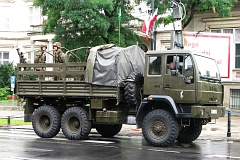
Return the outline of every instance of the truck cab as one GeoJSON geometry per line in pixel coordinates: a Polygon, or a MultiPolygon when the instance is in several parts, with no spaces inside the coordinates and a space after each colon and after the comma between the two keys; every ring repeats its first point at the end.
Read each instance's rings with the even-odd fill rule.
{"type": "Polygon", "coordinates": [[[172,143],[176,140],[187,143],[191,142],[198,138],[202,130],[202,126],[214,119],[225,116],[225,109],[223,105],[223,86],[221,82],[220,74],[215,60],[205,56],[196,54],[192,51],[184,50],[164,50],[162,51],[150,51],[146,53],[145,60],[143,99],[138,107],[136,118],[137,126],[142,129],[143,135],[147,141],[149,143],[154,146],[166,146],[172,143]]]}
{"type": "Polygon", "coordinates": [[[144,86],[144,95],[168,95],[174,99],[175,103],[180,104],[182,103],[191,104],[208,105],[206,104],[214,105],[218,105],[222,104],[223,98],[223,86],[221,83],[220,73],[214,60],[210,58],[195,54],[191,51],[183,50],[167,51],[154,51],[147,53],[145,61],[147,63],[145,67],[144,86]],[[172,61],[174,65],[174,68],[169,68],[169,65],[172,61]]]}

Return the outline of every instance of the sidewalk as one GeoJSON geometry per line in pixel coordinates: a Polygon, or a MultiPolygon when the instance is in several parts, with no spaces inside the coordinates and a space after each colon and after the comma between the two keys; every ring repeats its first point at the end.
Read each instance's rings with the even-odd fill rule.
{"type": "Polygon", "coordinates": [[[10,101],[8,102],[0,102],[0,110],[13,111],[23,111],[23,105],[21,104],[18,105],[16,101],[10,101]]]}
{"type": "MultiPolygon", "coordinates": [[[[215,120],[214,120],[206,125],[203,125],[202,133],[201,134],[198,139],[209,140],[219,140],[236,141],[240,142],[240,111],[236,110],[232,110],[231,113],[231,137],[227,137],[228,127],[228,117],[227,112],[225,116],[226,117],[224,117],[217,119],[215,125],[215,120]]],[[[12,104],[12,102],[2,103],[0,101],[0,118],[5,117],[5,118],[9,116],[12,118],[23,118],[24,116],[23,106],[17,106],[16,102],[12,104]]],[[[123,125],[122,129],[118,135],[131,136],[142,136],[142,134],[141,129],[137,129],[135,125],[123,125]]],[[[23,128],[32,129],[32,125],[26,125],[24,126],[11,126],[9,127],[18,128],[23,128]]]]}

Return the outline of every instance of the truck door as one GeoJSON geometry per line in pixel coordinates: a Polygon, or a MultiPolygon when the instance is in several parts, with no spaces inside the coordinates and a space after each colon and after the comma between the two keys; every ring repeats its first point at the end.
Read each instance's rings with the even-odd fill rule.
{"type": "Polygon", "coordinates": [[[145,66],[144,86],[144,94],[147,95],[153,94],[158,95],[162,94],[163,84],[163,76],[162,78],[163,70],[163,61],[162,56],[158,55],[148,55],[150,56],[146,56],[146,64],[148,64],[146,68],[145,66]]]}
{"type": "Polygon", "coordinates": [[[164,64],[167,64],[165,68],[163,83],[163,93],[164,95],[168,95],[172,97],[176,103],[194,103],[195,101],[195,92],[194,71],[194,66],[192,62],[192,59],[190,55],[168,55],[166,58],[166,63],[164,64]]]}

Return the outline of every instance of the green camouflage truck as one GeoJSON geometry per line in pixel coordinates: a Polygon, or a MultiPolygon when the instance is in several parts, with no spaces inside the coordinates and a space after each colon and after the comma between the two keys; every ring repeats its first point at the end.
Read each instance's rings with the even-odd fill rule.
{"type": "Polygon", "coordinates": [[[138,128],[142,128],[142,133],[146,141],[153,146],[168,146],[177,141],[187,143],[191,142],[198,138],[202,130],[202,126],[213,120],[224,116],[226,110],[223,106],[223,87],[217,65],[213,59],[200,55],[195,54],[191,51],[183,50],[171,50],[143,52],[138,46],[132,46],[125,48],[120,48],[113,45],[105,45],[91,48],[90,53],[86,62],[49,63],[41,64],[22,63],[17,65],[18,71],[16,84],[18,97],[25,100],[24,110],[26,122],[32,122],[33,129],[37,135],[43,138],[50,138],[56,136],[61,129],[63,133],[68,139],[79,140],[85,139],[89,134],[92,128],[96,129],[98,133],[105,137],[113,137],[119,133],[123,124],[136,124],[138,128]],[[40,71],[33,71],[37,67],[44,68],[40,71]],[[173,69],[168,66],[169,62],[173,62],[173,69]]]}

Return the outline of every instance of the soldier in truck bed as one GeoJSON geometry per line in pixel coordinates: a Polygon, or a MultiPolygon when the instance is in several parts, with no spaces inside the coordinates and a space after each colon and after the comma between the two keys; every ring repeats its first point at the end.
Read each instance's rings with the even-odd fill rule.
{"type": "MultiPolygon", "coordinates": [[[[45,53],[47,48],[47,45],[44,43],[43,42],[40,46],[40,49],[37,53],[34,60],[34,63],[45,63],[46,61],[46,57],[45,53]]],[[[36,67],[35,70],[38,71],[44,70],[44,68],[38,67],[36,67]]]]}
{"type": "Polygon", "coordinates": [[[54,62],[57,63],[65,63],[65,55],[61,49],[61,43],[60,42],[56,42],[53,44],[54,54],[54,62]]]}
{"type": "MultiPolygon", "coordinates": [[[[54,52],[53,50],[54,59],[54,63],[65,63],[65,55],[61,49],[61,44],[60,42],[56,42],[53,44],[53,48],[54,52]]],[[[56,76],[55,75],[54,80],[61,80],[64,78],[61,76],[56,76]]],[[[57,71],[61,71],[64,69],[61,67],[54,67],[54,70],[57,71]]]]}

